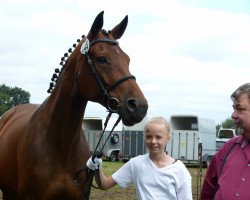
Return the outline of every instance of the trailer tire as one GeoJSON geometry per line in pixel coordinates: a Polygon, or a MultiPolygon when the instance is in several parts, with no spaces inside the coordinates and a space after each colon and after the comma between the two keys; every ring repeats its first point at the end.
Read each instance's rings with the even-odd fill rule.
{"type": "Polygon", "coordinates": [[[113,162],[117,161],[117,153],[115,152],[111,152],[109,159],[112,163],[113,162]]]}
{"type": "Polygon", "coordinates": [[[111,135],[111,141],[113,144],[117,144],[119,141],[119,135],[116,133],[115,133],[111,135]]]}

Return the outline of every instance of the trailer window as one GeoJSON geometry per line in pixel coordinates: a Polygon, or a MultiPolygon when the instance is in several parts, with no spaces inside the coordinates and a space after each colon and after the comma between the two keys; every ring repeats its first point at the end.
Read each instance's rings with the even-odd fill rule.
{"type": "Polygon", "coordinates": [[[198,130],[198,122],[197,117],[172,117],[171,120],[171,125],[173,130],[198,130]]]}

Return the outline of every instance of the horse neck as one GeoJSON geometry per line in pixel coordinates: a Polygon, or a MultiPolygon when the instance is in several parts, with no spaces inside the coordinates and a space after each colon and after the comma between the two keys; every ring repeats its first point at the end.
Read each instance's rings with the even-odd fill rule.
{"type": "Polygon", "coordinates": [[[76,65],[74,61],[69,61],[68,64],[63,71],[54,90],[43,106],[47,111],[47,129],[45,133],[45,141],[57,149],[68,151],[72,146],[75,142],[80,141],[78,137],[81,137],[81,127],[85,109],[87,104],[87,100],[84,100],[78,91],[77,83],[77,79],[75,78],[75,74],[76,65]]]}

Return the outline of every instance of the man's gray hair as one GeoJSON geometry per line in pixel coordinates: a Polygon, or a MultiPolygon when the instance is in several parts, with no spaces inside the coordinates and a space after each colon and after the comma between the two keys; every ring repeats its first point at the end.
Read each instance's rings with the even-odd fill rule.
{"type": "Polygon", "coordinates": [[[246,83],[242,85],[238,88],[231,94],[231,98],[233,101],[238,99],[239,96],[243,94],[247,94],[249,99],[250,99],[250,83],[246,83]]]}

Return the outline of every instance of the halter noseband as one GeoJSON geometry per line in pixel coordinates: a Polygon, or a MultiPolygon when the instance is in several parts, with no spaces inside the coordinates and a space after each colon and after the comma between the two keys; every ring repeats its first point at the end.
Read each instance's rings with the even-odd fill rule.
{"type": "Polygon", "coordinates": [[[97,43],[104,42],[105,42],[112,45],[116,45],[120,44],[115,40],[113,40],[106,38],[101,38],[94,40],[90,43],[87,37],[86,40],[84,42],[81,47],[81,53],[85,55],[86,55],[88,63],[90,66],[90,68],[98,85],[101,89],[103,91],[103,95],[107,98],[107,107],[110,112],[117,113],[119,108],[120,103],[119,103],[118,99],[109,95],[109,92],[115,88],[120,84],[125,81],[129,79],[136,79],[135,76],[132,75],[126,76],[118,80],[106,88],[104,86],[99,76],[96,71],[93,63],[92,60],[91,60],[88,52],[90,47],[97,43]]]}

